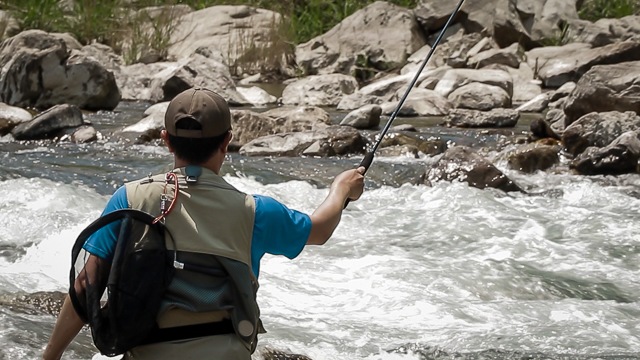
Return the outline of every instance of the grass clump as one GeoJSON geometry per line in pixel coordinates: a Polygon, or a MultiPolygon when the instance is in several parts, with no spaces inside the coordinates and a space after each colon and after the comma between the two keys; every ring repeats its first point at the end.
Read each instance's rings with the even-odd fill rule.
{"type": "Polygon", "coordinates": [[[586,20],[595,21],[604,18],[620,18],[631,15],[636,15],[640,14],[640,2],[637,0],[585,0],[579,10],[579,17],[586,20]]]}

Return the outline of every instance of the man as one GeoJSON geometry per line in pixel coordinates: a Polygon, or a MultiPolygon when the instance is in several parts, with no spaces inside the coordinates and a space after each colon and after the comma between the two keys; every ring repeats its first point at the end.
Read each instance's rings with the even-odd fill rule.
{"type": "MultiPolygon", "coordinates": [[[[126,352],[124,359],[250,359],[256,343],[255,333],[261,324],[249,315],[258,312],[255,297],[260,260],[264,254],[284,255],[292,259],[299,255],[305,245],[322,245],[330,238],[338,224],[346,201],[357,200],[363,193],[365,168],[361,167],[343,172],[334,179],[326,198],[310,216],[291,209],[268,197],[241,193],[226,182],[219,174],[232,137],[230,109],[223,98],[208,89],[189,89],[176,96],[170,103],[165,115],[165,128],[160,135],[174,158],[174,169],[169,173],[129,183],[117,190],[107,204],[103,214],[128,207],[157,215],[173,235],[178,253],[203,267],[209,262],[217,262],[227,268],[237,269],[230,272],[236,290],[230,291],[225,286],[214,287],[215,277],[178,270],[163,298],[163,306],[157,316],[157,326],[171,335],[155,338],[126,352]],[[221,329],[230,322],[229,331],[213,332],[190,331],[203,324],[221,329]],[[227,296],[233,303],[222,303],[216,299],[227,296]],[[220,292],[225,296],[211,296],[220,292]],[[244,318],[238,314],[249,314],[244,318]]],[[[66,348],[85,324],[67,295],[44,354],[43,359],[59,359],[66,348]]],[[[85,268],[93,264],[110,264],[118,237],[117,227],[103,228],[85,243],[84,249],[91,254],[85,268]]],[[[79,293],[86,291],[86,285],[78,277],[72,289],[79,293]]]]}

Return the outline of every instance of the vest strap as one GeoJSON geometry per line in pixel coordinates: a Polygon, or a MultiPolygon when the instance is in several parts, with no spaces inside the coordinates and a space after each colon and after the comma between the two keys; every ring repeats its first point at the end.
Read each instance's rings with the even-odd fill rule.
{"type": "Polygon", "coordinates": [[[157,343],[181,340],[190,339],[208,336],[230,334],[235,333],[232,321],[229,319],[224,319],[224,320],[216,322],[198,324],[166,328],[157,328],[152,331],[146,339],[141,342],[138,346],[153,344],[157,343]]]}

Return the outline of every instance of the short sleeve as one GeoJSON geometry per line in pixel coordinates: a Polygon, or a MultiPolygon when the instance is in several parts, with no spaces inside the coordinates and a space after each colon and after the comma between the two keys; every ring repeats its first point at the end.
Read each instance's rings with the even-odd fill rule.
{"type": "Polygon", "coordinates": [[[297,257],[305,246],[311,230],[311,220],[308,215],[298,211],[290,209],[281,203],[270,197],[258,195],[254,195],[256,206],[253,237],[252,242],[252,266],[257,277],[259,270],[259,264],[260,260],[264,254],[283,255],[291,259],[297,257]]]}
{"type": "MultiPolygon", "coordinates": [[[[83,247],[87,251],[92,254],[104,259],[111,260],[115,249],[118,237],[117,231],[120,226],[120,221],[116,221],[101,228],[88,238],[83,247]]],[[[117,210],[129,208],[126,192],[126,188],[123,186],[116,190],[108,202],[102,214],[102,216],[117,210]]]]}

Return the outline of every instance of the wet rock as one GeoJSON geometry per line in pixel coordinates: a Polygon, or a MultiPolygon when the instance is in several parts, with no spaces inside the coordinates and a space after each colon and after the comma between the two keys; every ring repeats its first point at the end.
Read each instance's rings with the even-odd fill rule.
{"type": "Polygon", "coordinates": [[[284,351],[270,348],[265,348],[259,351],[262,356],[264,360],[313,360],[305,355],[295,354],[289,353],[284,351]]]}
{"type": "Polygon", "coordinates": [[[62,105],[57,105],[35,116],[31,121],[22,123],[13,128],[11,133],[16,140],[26,140],[49,139],[54,138],[61,135],[64,129],[73,128],[83,125],[83,117],[82,112],[77,106],[73,105],[64,104],[62,105]]]}
{"type": "Polygon", "coordinates": [[[47,314],[57,316],[66,296],[66,293],[60,292],[48,292],[44,291],[40,292],[16,295],[6,295],[0,296],[0,306],[8,308],[16,312],[31,315],[38,315],[47,314]]]}
{"type": "Polygon", "coordinates": [[[438,155],[444,153],[448,147],[444,140],[437,138],[425,138],[419,134],[394,132],[385,135],[380,144],[380,150],[389,147],[395,148],[399,147],[402,148],[404,147],[413,148],[422,153],[429,156],[438,155]]]}
{"type": "Polygon", "coordinates": [[[470,128],[489,128],[512,127],[516,125],[519,119],[520,115],[518,111],[510,109],[493,109],[489,111],[468,110],[462,109],[455,109],[446,117],[445,122],[447,126],[470,128]]]}
{"type": "Polygon", "coordinates": [[[579,173],[585,175],[615,175],[638,172],[638,161],[640,158],[640,131],[630,131],[624,133],[609,145],[603,148],[589,147],[575,159],[571,163],[570,167],[579,173]]]}
{"type": "Polygon", "coordinates": [[[548,145],[540,143],[532,143],[521,146],[514,150],[506,154],[507,161],[510,168],[526,173],[532,173],[536,171],[548,169],[559,162],[559,152],[561,148],[560,144],[548,145]]]}
{"type": "MultiPolygon", "coordinates": [[[[640,77],[640,61],[633,61],[610,65],[595,66],[584,75],[578,82],[568,98],[564,110],[567,117],[564,126],[568,126],[582,116],[592,112],[600,112],[617,111],[621,112],[630,111],[640,113],[640,87],[637,82],[640,77]]],[[[640,47],[637,53],[640,57],[640,47]]]]}
{"type": "Polygon", "coordinates": [[[425,184],[432,185],[439,181],[459,181],[468,183],[470,186],[482,189],[490,187],[502,190],[506,192],[517,191],[524,191],[516,184],[486,159],[480,155],[474,152],[471,148],[464,146],[454,146],[446,151],[438,161],[432,166],[427,169],[425,175],[425,184]]]}
{"type": "Polygon", "coordinates": [[[532,136],[534,140],[549,138],[560,140],[561,136],[556,132],[546,120],[540,118],[536,118],[531,121],[530,125],[530,129],[532,136]]]}
{"type": "Polygon", "coordinates": [[[96,129],[92,126],[89,125],[85,125],[80,127],[71,134],[70,139],[73,143],[86,143],[94,141],[98,139],[98,134],[96,129]]]}

